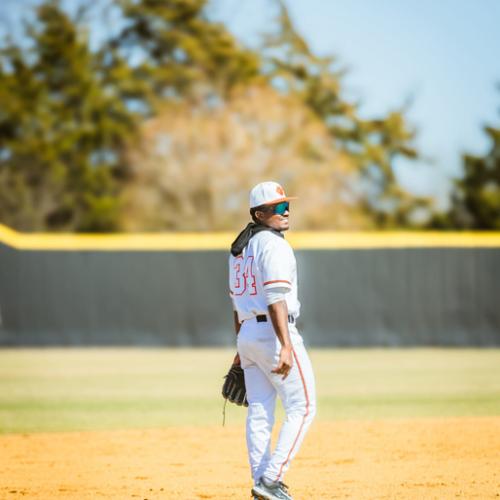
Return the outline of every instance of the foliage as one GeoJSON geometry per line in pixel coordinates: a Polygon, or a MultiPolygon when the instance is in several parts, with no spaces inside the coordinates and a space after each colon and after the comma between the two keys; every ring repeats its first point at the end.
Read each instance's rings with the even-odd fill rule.
{"type": "Polygon", "coordinates": [[[266,55],[265,70],[274,86],[284,92],[298,96],[325,124],[336,147],[350,156],[357,166],[359,176],[357,184],[360,191],[359,202],[376,227],[395,227],[410,226],[414,224],[412,217],[417,209],[429,206],[429,200],[411,195],[398,184],[394,171],[395,162],[402,158],[409,160],[418,159],[418,154],[413,144],[415,133],[408,125],[403,109],[391,112],[383,117],[367,120],[360,117],[357,105],[344,100],[343,76],[345,72],[339,67],[335,56],[319,57],[313,53],[307,43],[295,29],[283,1],[278,0],[280,12],[277,32],[265,39],[264,50],[266,55]]]}
{"type": "Polygon", "coordinates": [[[488,152],[483,156],[476,156],[468,154],[463,154],[463,163],[464,171],[463,176],[455,181],[451,195],[451,202],[449,210],[445,213],[437,214],[432,220],[430,225],[434,228],[456,228],[474,230],[500,230],[500,128],[487,127],[483,129],[490,139],[491,146],[488,152]]]}
{"type": "Polygon", "coordinates": [[[248,220],[248,187],[266,179],[276,179],[284,184],[288,192],[299,196],[298,211],[293,211],[293,226],[298,229],[359,229],[371,226],[369,218],[359,209],[353,184],[355,169],[348,157],[332,146],[328,131],[322,122],[296,98],[282,95],[265,85],[235,89],[224,103],[216,107],[202,100],[195,105],[183,102],[165,104],[155,117],[143,123],[140,130],[141,141],[129,150],[129,161],[134,168],[132,173],[134,180],[124,192],[125,226],[126,230],[154,230],[160,227],[173,230],[233,230],[236,224],[243,225],[248,220]]]}
{"type": "Polygon", "coordinates": [[[395,162],[402,158],[413,159],[419,156],[413,146],[414,135],[401,109],[372,120],[361,119],[357,105],[344,99],[343,71],[333,57],[317,57],[295,29],[282,2],[278,32],[266,38],[262,50],[254,51],[241,46],[223,25],[212,21],[207,14],[207,0],[107,0],[120,12],[120,19],[107,39],[91,50],[87,17],[90,7],[70,17],[59,0],[42,0],[33,20],[25,22],[25,37],[22,43],[6,39],[0,50],[0,221],[21,230],[90,231],[234,228],[235,220],[247,218],[244,193],[264,176],[281,180],[288,188],[320,201],[297,220],[299,226],[314,228],[351,228],[415,226],[414,211],[428,202],[403,191],[394,173],[395,162]],[[172,153],[158,156],[155,137],[169,137],[172,153]],[[238,208],[222,211],[221,202],[227,195],[229,204],[239,202],[238,208]],[[179,201],[179,185],[190,194],[179,201]]]}
{"type": "Polygon", "coordinates": [[[257,77],[259,69],[259,59],[257,54],[242,48],[224,26],[209,20],[204,11],[206,0],[139,0],[120,0],[125,26],[111,44],[130,60],[134,57],[134,76],[150,87],[151,94],[161,99],[181,98],[194,93],[203,92],[222,96],[236,85],[246,83],[257,77]]]}
{"type": "Polygon", "coordinates": [[[36,20],[25,28],[30,45],[24,50],[11,42],[3,46],[0,56],[0,220],[23,230],[43,229],[89,231],[112,230],[117,228],[119,210],[116,179],[122,170],[121,148],[133,129],[133,119],[109,81],[114,77],[102,69],[101,53],[91,54],[85,35],[62,9],[57,1],[47,1],[38,6],[36,20]]]}

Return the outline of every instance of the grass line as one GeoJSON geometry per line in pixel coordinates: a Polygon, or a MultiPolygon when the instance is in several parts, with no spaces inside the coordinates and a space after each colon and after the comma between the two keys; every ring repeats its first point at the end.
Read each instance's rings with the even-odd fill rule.
{"type": "MultiPolygon", "coordinates": [[[[222,378],[232,358],[232,350],[222,349],[10,349],[0,350],[0,433],[72,430],[143,428],[184,425],[220,425],[222,416],[222,400],[220,393],[222,378]]],[[[500,415],[500,349],[377,349],[329,350],[310,351],[317,382],[318,420],[449,416],[473,416],[500,415]]],[[[246,411],[228,404],[227,415],[229,424],[243,424],[246,411]]]]}

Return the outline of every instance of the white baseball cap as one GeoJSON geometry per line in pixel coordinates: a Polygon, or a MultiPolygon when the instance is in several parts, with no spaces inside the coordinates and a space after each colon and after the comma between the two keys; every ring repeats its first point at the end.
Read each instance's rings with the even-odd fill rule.
{"type": "Polygon", "coordinates": [[[283,188],[280,184],[272,181],[268,181],[260,183],[253,187],[250,193],[250,208],[252,208],[263,205],[267,205],[279,203],[284,201],[288,201],[293,199],[297,199],[297,197],[287,197],[283,188]]]}

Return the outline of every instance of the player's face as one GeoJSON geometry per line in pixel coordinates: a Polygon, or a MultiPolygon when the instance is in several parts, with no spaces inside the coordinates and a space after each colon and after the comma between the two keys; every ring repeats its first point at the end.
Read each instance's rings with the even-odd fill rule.
{"type": "Polygon", "coordinates": [[[276,230],[281,231],[285,231],[289,229],[289,202],[282,202],[282,203],[274,205],[269,206],[265,211],[258,211],[259,217],[262,223],[276,230]]]}

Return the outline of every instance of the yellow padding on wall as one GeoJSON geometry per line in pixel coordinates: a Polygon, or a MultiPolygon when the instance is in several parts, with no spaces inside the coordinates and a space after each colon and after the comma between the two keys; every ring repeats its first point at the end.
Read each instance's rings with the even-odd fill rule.
{"type": "MultiPolygon", "coordinates": [[[[84,250],[107,251],[132,251],[136,250],[147,251],[172,250],[187,251],[228,250],[238,231],[206,233],[196,232],[89,234],[25,233],[20,233],[0,224],[0,242],[15,249],[24,250],[58,250],[77,251],[84,250]]],[[[405,231],[343,232],[322,231],[310,232],[291,231],[285,235],[287,239],[295,249],[358,249],[381,248],[424,248],[429,247],[500,248],[500,232],[445,232],[405,231]]]]}

